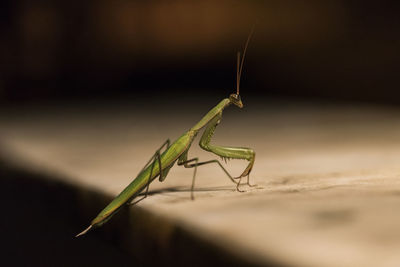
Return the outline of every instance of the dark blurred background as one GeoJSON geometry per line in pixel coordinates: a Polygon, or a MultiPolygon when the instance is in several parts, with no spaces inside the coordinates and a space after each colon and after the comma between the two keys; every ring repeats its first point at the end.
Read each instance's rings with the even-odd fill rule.
{"type": "Polygon", "coordinates": [[[161,94],[186,97],[196,95],[212,95],[225,96],[234,90],[235,82],[236,52],[242,49],[252,26],[256,24],[255,33],[248,50],[242,82],[242,96],[262,99],[270,97],[299,98],[400,104],[399,68],[400,58],[400,3],[395,1],[297,1],[225,0],[219,1],[201,0],[137,1],[133,0],[33,1],[16,0],[0,2],[0,104],[5,105],[30,102],[95,98],[103,98],[161,94]]]}
{"type": "MultiPolygon", "coordinates": [[[[275,100],[330,102],[369,103],[400,106],[400,1],[286,0],[157,0],[83,0],[79,1],[53,0],[2,0],[0,4],[0,111],[25,107],[55,105],[93,104],[93,98],[103,104],[111,99],[130,105],[140,104],[148,108],[141,109],[145,113],[158,104],[166,110],[172,107],[190,110],[190,106],[200,95],[210,108],[222,98],[235,91],[236,77],[236,52],[242,50],[251,28],[255,25],[255,32],[248,49],[242,79],[241,95],[245,105],[270,103],[275,100]]],[[[131,264],[131,258],[112,247],[110,243],[124,243],[114,237],[104,239],[101,229],[79,243],[72,237],[90,219],[80,217],[75,208],[81,205],[76,187],[66,190],[64,185],[45,185],[30,174],[2,167],[0,158],[0,177],[4,219],[0,228],[5,229],[0,246],[6,257],[2,262],[13,261],[14,265],[53,266],[55,261],[60,266],[117,265],[121,266],[131,264]]],[[[38,116],[27,117],[20,124],[33,120],[26,127],[39,128],[46,123],[35,125],[38,116]]],[[[106,204],[98,194],[91,198],[98,203],[91,208],[98,210],[106,204]]],[[[100,105],[101,115],[108,113],[107,106],[100,105]]],[[[50,135],[46,130],[37,132],[45,139],[50,135]]],[[[71,132],[78,131],[66,121],[65,125],[71,132]]],[[[151,253],[148,257],[163,262],[151,253]]],[[[63,120],[62,115],[48,119],[63,120]]],[[[79,109],[70,116],[80,116],[79,109]]],[[[104,136],[111,136],[112,128],[104,136]]],[[[46,108],[37,113],[47,113],[46,108]]],[[[4,112],[0,118],[9,115],[4,112]]],[[[127,221],[125,216],[119,221],[127,221]]],[[[208,111],[202,107],[202,113],[208,111]]]]}

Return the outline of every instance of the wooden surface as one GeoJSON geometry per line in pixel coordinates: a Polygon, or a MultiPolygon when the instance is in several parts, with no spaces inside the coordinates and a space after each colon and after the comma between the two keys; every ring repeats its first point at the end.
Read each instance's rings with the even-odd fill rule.
{"type": "MultiPolygon", "coordinates": [[[[151,183],[150,191],[155,193],[137,205],[146,210],[181,226],[194,235],[231,253],[258,263],[276,262],[290,266],[400,266],[400,110],[362,105],[337,105],[273,102],[260,104],[244,102],[245,108],[241,110],[231,107],[226,110],[213,140],[214,144],[253,147],[256,152],[256,161],[251,180],[258,187],[250,188],[243,184],[244,193],[239,193],[218,166],[199,167],[196,183],[195,201],[190,201],[190,185],[193,170],[180,167],[173,168],[164,183],[151,183]]],[[[208,100],[191,106],[186,105],[187,110],[149,111],[125,102],[115,103],[37,106],[10,108],[1,113],[0,124],[2,152],[7,154],[7,159],[22,167],[48,173],[84,188],[88,187],[114,196],[127,185],[167,137],[174,139],[193,125],[217,102],[208,100]]],[[[226,165],[229,171],[236,175],[247,165],[244,161],[232,160],[226,165]]],[[[205,160],[215,158],[212,154],[199,150],[196,140],[189,154],[205,160]]],[[[75,230],[80,232],[87,224],[75,230]]],[[[166,108],[168,104],[161,104],[161,108],[166,108]]]]}

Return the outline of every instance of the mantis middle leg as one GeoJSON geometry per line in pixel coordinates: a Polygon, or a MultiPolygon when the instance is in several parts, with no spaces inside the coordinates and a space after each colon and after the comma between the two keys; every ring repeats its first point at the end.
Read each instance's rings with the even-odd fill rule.
{"type": "Polygon", "coordinates": [[[219,124],[222,117],[222,113],[218,113],[210,122],[206,129],[205,129],[203,134],[199,143],[200,147],[207,151],[211,152],[217,155],[226,160],[231,158],[238,159],[244,159],[249,161],[248,165],[240,176],[234,178],[239,180],[237,187],[239,187],[241,180],[241,178],[247,176],[247,184],[250,186],[256,186],[250,184],[249,179],[250,173],[254,164],[255,158],[255,154],[254,150],[250,148],[238,147],[231,147],[215,146],[210,144],[211,139],[218,124],[219,124]]]}
{"type": "Polygon", "coordinates": [[[236,184],[238,183],[234,180],[234,179],[218,160],[212,160],[201,162],[197,162],[200,160],[196,157],[188,160],[187,157],[187,152],[184,152],[178,160],[178,165],[184,165],[185,168],[195,168],[192,180],[191,193],[191,198],[193,201],[194,197],[194,189],[195,179],[197,171],[197,167],[199,166],[208,164],[213,163],[217,163],[227,175],[230,179],[230,180],[236,184]],[[191,164],[188,164],[192,162],[196,162],[191,164]]]}

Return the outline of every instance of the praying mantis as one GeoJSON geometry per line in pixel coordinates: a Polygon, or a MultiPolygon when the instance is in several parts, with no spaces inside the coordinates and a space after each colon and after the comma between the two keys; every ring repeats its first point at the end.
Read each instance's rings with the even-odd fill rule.
{"type": "Polygon", "coordinates": [[[126,204],[130,204],[132,200],[137,197],[145,190],[144,196],[135,203],[147,197],[150,183],[158,177],[160,182],[164,181],[168,173],[175,163],[186,168],[194,168],[191,189],[191,198],[194,199],[193,189],[198,166],[214,163],[219,165],[232,182],[236,184],[236,190],[242,192],[239,188],[242,178],[247,176],[247,185],[252,186],[249,181],[251,172],[255,161],[255,152],[252,148],[238,147],[226,147],[209,144],[217,126],[221,120],[223,110],[232,104],[240,108],[244,107],[239,94],[240,80],[245,56],[249,41],[253,33],[253,29],[248,37],[244,48],[242,58],[240,52],[237,53],[236,84],[236,92],[221,101],[204,116],[200,121],[171,144],[168,138],[154,154],[132,182],[93,219],[88,228],[75,236],[77,237],[86,234],[89,230],[103,225],[126,204]],[[219,160],[210,160],[202,162],[197,158],[188,159],[188,152],[192,144],[199,131],[206,127],[199,143],[200,147],[219,156],[224,160],[229,159],[242,159],[250,162],[239,177],[232,177],[219,160]]]}

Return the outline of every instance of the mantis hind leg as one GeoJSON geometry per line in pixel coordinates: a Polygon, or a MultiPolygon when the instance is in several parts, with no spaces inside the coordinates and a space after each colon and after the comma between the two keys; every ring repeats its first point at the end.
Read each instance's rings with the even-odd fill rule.
{"type": "Polygon", "coordinates": [[[200,166],[212,163],[217,163],[227,175],[232,182],[238,185],[238,184],[225,168],[222,165],[218,160],[212,160],[201,162],[197,162],[200,160],[197,158],[189,159],[188,161],[187,157],[187,153],[186,151],[178,160],[178,165],[184,165],[185,168],[195,168],[193,175],[191,189],[191,199],[194,200],[194,191],[195,179],[197,171],[197,167],[200,166]],[[191,163],[191,162],[195,162],[196,163],[191,163]]]}
{"type": "Polygon", "coordinates": [[[152,177],[154,167],[156,160],[158,161],[160,168],[159,180],[162,181],[165,179],[171,167],[167,168],[163,170],[162,168],[161,161],[161,154],[160,152],[165,145],[167,150],[170,146],[170,141],[168,138],[162,145],[159,149],[156,150],[156,151],[150,159],[142,169],[142,171],[146,168],[151,164],[151,169],[149,177],[147,182],[146,189],[144,196],[138,200],[129,203],[128,205],[132,205],[136,204],[144,199],[148,196],[149,187],[151,180],[150,182],[150,177],[152,177]]]}
{"type": "Polygon", "coordinates": [[[227,147],[211,145],[210,142],[216,128],[220,121],[222,117],[222,113],[218,113],[212,120],[209,125],[205,130],[202,136],[199,144],[201,148],[205,150],[213,153],[219,156],[226,161],[226,159],[243,159],[249,161],[248,165],[245,169],[240,176],[234,178],[239,180],[237,187],[238,191],[240,191],[238,188],[241,182],[241,178],[247,176],[247,184],[250,186],[256,186],[250,184],[250,173],[253,167],[255,159],[255,152],[252,148],[236,147],[227,147]]]}
{"type": "Polygon", "coordinates": [[[170,139],[167,139],[160,147],[160,148],[156,150],[156,151],[150,159],[142,169],[141,172],[149,166],[154,160],[157,155],[157,153],[162,154],[159,152],[163,149],[162,148],[166,146],[166,148],[167,150],[170,146],[170,139]]]}

